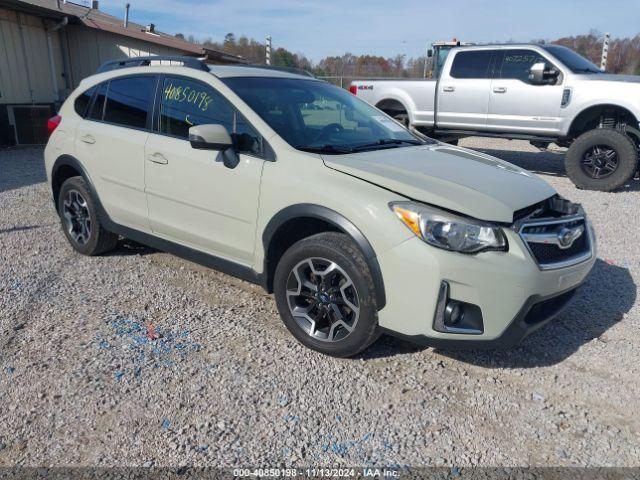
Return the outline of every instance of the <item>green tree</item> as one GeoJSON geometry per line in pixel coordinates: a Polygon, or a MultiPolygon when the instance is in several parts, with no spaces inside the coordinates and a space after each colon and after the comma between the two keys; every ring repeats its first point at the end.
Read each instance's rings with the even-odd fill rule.
{"type": "Polygon", "coordinates": [[[236,45],[236,41],[235,36],[233,33],[227,33],[224,38],[223,46],[224,46],[225,51],[229,51],[230,52],[234,50],[235,50],[236,45]]]}

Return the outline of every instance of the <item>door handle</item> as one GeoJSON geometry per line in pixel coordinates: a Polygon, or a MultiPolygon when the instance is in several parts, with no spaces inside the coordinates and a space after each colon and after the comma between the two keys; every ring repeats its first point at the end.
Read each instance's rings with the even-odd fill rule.
{"type": "Polygon", "coordinates": [[[94,144],[95,142],[95,138],[91,135],[87,134],[83,136],[79,139],[85,143],[90,144],[94,144]]]}
{"type": "Polygon", "coordinates": [[[506,93],[507,90],[506,87],[494,87],[493,90],[494,93],[506,93]]]}
{"type": "Polygon", "coordinates": [[[444,92],[453,92],[455,89],[455,87],[453,86],[444,86],[443,89],[444,92]]]}
{"type": "Polygon", "coordinates": [[[168,164],[168,160],[165,156],[158,152],[156,152],[156,153],[148,155],[147,158],[150,161],[154,163],[164,165],[168,164]]]}

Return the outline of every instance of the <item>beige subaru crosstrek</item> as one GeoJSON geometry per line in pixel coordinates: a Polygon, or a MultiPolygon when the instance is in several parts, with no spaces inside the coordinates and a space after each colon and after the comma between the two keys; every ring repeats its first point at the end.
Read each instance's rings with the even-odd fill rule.
{"type": "Polygon", "coordinates": [[[273,68],[238,66],[208,66],[196,59],[151,57],[105,63],[98,74],[83,80],[49,124],[51,135],[45,152],[46,168],[63,231],[73,248],[84,255],[98,255],[114,248],[122,236],[260,284],[274,296],[285,326],[303,345],[333,356],[351,356],[367,348],[383,331],[441,348],[491,347],[515,344],[553,318],[565,306],[591,269],[596,259],[593,229],[580,206],[562,198],[536,175],[490,156],[437,142],[410,131],[380,111],[339,88],[309,76],[273,68]]]}

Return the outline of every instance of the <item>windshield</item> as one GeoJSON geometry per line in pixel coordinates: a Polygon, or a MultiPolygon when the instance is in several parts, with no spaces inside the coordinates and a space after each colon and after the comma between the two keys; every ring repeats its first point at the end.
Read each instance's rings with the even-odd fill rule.
{"type": "Polygon", "coordinates": [[[395,148],[426,143],[405,128],[376,109],[345,90],[321,81],[301,79],[252,77],[232,77],[221,79],[274,130],[286,141],[297,149],[321,153],[338,154],[385,148],[395,148]]]}
{"type": "Polygon", "coordinates": [[[574,73],[591,73],[598,74],[603,72],[598,67],[588,60],[572,50],[566,47],[558,45],[543,45],[542,48],[549,52],[559,60],[574,73]]]}

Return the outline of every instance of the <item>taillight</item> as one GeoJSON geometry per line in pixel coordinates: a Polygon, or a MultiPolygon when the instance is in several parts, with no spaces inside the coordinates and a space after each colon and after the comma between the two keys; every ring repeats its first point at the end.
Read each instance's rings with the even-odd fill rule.
{"type": "Polygon", "coordinates": [[[357,86],[355,85],[350,85],[349,90],[350,93],[354,95],[357,95],[357,86]]]}
{"type": "Polygon", "coordinates": [[[60,115],[56,115],[47,120],[47,127],[48,135],[51,136],[51,135],[59,125],[61,122],[62,118],[60,115]]]}

